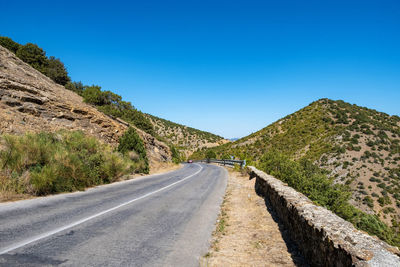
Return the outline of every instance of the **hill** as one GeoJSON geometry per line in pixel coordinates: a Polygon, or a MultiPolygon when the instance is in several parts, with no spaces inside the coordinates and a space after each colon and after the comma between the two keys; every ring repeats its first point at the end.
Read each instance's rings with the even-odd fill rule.
{"type": "Polygon", "coordinates": [[[163,119],[149,114],[145,114],[152,124],[156,133],[166,141],[174,145],[187,156],[194,152],[197,149],[214,147],[228,142],[229,141],[217,135],[211,133],[186,126],[163,119]]]}
{"type": "MultiPolygon", "coordinates": [[[[29,132],[38,132],[42,131],[51,132],[55,132],[62,129],[83,131],[86,134],[95,137],[105,143],[116,146],[120,137],[128,127],[128,123],[114,117],[107,115],[100,111],[92,105],[85,103],[83,98],[74,92],[67,90],[63,86],[56,83],[51,79],[21,60],[14,54],[1,46],[0,47],[0,132],[2,135],[6,133],[19,135],[29,132]]],[[[171,161],[171,153],[168,146],[151,135],[136,127],[137,130],[144,142],[151,162],[171,161]]]]}
{"type": "MultiPolygon", "coordinates": [[[[298,111],[246,137],[213,149],[219,157],[226,157],[230,155],[249,160],[249,164],[259,165],[263,156],[267,151],[277,151],[295,161],[308,160],[324,170],[335,184],[348,185],[351,191],[350,203],[369,214],[377,214],[381,220],[390,225],[397,226],[399,221],[400,207],[400,118],[370,109],[343,102],[326,99],[321,99],[298,111]]],[[[204,149],[193,154],[193,158],[200,158],[205,156],[206,150],[204,149]]]]}

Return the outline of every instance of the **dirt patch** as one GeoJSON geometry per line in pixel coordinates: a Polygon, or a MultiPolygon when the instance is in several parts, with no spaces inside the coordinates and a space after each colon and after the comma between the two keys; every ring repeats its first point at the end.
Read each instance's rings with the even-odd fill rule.
{"type": "Polygon", "coordinates": [[[3,202],[10,202],[27,199],[34,198],[33,196],[26,194],[17,194],[6,191],[0,191],[0,203],[3,202]]]}
{"type": "Polygon", "coordinates": [[[264,199],[256,194],[254,189],[255,179],[249,180],[248,176],[230,170],[227,190],[213,237],[211,248],[207,254],[201,259],[200,266],[307,266],[303,258],[289,238],[288,235],[279,223],[273,214],[268,211],[267,206],[264,199]]]}
{"type": "Polygon", "coordinates": [[[182,164],[177,164],[169,162],[155,162],[151,165],[150,174],[157,174],[171,171],[179,169],[182,167],[182,164]]]}

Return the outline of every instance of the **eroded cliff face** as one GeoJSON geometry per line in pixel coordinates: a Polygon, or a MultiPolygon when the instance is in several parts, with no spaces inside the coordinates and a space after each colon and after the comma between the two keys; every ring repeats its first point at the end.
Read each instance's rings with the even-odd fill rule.
{"type": "MultiPolygon", "coordinates": [[[[6,133],[15,134],[24,134],[25,132],[56,131],[63,129],[72,130],[79,130],[96,137],[106,143],[116,146],[120,137],[127,128],[128,124],[118,119],[112,118],[100,112],[94,107],[83,102],[83,98],[71,91],[67,90],[62,86],[55,83],[50,79],[22,61],[6,49],[0,46],[0,134],[6,133]]],[[[145,143],[149,158],[151,162],[171,161],[171,154],[168,146],[157,140],[152,136],[138,129],[137,130],[145,143]]]]}

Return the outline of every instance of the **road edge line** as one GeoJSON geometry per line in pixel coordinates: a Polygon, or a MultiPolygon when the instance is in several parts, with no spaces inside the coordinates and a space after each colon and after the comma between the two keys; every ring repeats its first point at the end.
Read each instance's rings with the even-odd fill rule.
{"type": "Polygon", "coordinates": [[[169,188],[186,180],[198,174],[203,168],[200,164],[194,163],[196,165],[200,167],[200,169],[194,173],[184,178],[166,186],[131,200],[125,202],[101,212],[69,224],[54,230],[36,236],[26,240],[10,246],[4,249],[0,250],[0,255],[2,255],[35,242],[53,235],[81,224],[93,219],[110,212],[130,204],[138,200],[140,200],[169,188]]]}

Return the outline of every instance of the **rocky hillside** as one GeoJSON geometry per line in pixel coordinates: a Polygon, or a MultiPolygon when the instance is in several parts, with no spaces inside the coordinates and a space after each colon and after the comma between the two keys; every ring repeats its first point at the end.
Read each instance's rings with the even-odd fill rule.
{"type": "MultiPolygon", "coordinates": [[[[327,99],[321,99],[257,132],[235,142],[223,145],[214,149],[218,156],[234,155],[249,160],[255,166],[266,151],[275,150],[284,154],[297,161],[301,159],[308,159],[327,171],[328,175],[337,183],[348,185],[351,189],[352,195],[350,202],[355,206],[368,213],[377,215],[388,224],[397,226],[400,217],[400,117],[392,116],[370,109],[349,104],[342,101],[334,101],[327,99]]],[[[196,153],[193,157],[204,157],[206,150],[196,153]]]]}
{"type": "Polygon", "coordinates": [[[183,152],[189,155],[198,149],[206,147],[213,147],[230,142],[217,135],[189,127],[179,124],[163,119],[157,117],[152,115],[146,114],[146,115],[150,120],[154,127],[156,133],[167,141],[174,145],[183,152]]]}
{"type": "MultiPolygon", "coordinates": [[[[104,142],[112,145],[116,145],[119,138],[126,129],[129,124],[119,119],[115,119],[99,111],[91,105],[84,103],[81,96],[71,91],[66,89],[19,59],[12,53],[0,45],[0,134],[5,133],[20,134],[31,131],[34,132],[45,131],[54,132],[60,129],[76,130],[80,130],[89,135],[97,137],[104,142]]],[[[136,129],[144,141],[150,162],[171,161],[171,153],[168,146],[151,135],[139,129],[136,129]]]]}

